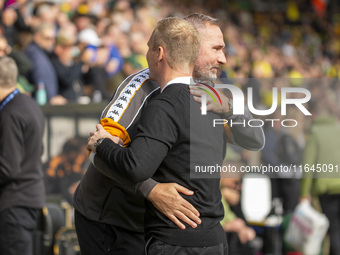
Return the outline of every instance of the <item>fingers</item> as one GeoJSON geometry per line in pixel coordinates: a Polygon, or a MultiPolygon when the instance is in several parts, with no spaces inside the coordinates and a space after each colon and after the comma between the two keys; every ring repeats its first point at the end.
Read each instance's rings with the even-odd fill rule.
{"type": "Polygon", "coordinates": [[[177,183],[174,187],[177,191],[185,195],[193,195],[194,193],[194,192],[178,184],[177,183]]]}
{"type": "Polygon", "coordinates": [[[185,225],[180,222],[176,217],[177,216],[171,215],[166,215],[169,219],[181,229],[184,230],[186,228],[185,225]]]}
{"type": "Polygon", "coordinates": [[[86,149],[89,150],[89,151],[94,149],[94,145],[95,139],[94,141],[93,136],[91,136],[88,140],[88,145],[87,143],[86,149]]]}
{"type": "Polygon", "coordinates": [[[191,95],[201,97],[204,92],[196,87],[197,86],[191,86],[193,85],[189,86],[189,90],[191,95]]]}
{"type": "Polygon", "coordinates": [[[116,136],[111,136],[110,138],[114,143],[118,144],[123,145],[123,143],[124,143],[122,139],[116,136]]]}
{"type": "Polygon", "coordinates": [[[198,224],[201,224],[201,220],[199,217],[199,212],[188,202],[182,198],[181,197],[182,202],[178,202],[179,204],[176,209],[172,208],[173,209],[169,210],[171,213],[166,214],[176,225],[180,227],[180,224],[177,222],[178,219],[194,228],[196,228],[198,224]],[[174,220],[173,215],[177,220],[174,220]]]}
{"type": "Polygon", "coordinates": [[[245,244],[248,240],[246,233],[243,232],[245,231],[240,231],[242,232],[238,234],[240,241],[242,244],[245,244]]]}
{"type": "Polygon", "coordinates": [[[211,103],[208,101],[206,109],[208,111],[217,111],[215,106],[211,101],[211,103]]]}
{"type": "MultiPolygon", "coordinates": [[[[191,220],[198,224],[202,224],[201,223],[200,217],[199,219],[200,214],[196,208],[190,203],[186,200],[180,196],[178,196],[178,202],[177,200],[178,206],[178,207],[176,211],[182,214],[182,215],[175,215],[177,216],[181,216],[181,219],[183,216],[187,217],[185,222],[189,224],[190,225],[192,225],[193,222],[191,220]]],[[[193,193],[192,191],[185,188],[177,184],[176,186],[178,185],[177,190],[178,191],[184,194],[186,193],[192,195],[193,193]]]]}
{"type": "Polygon", "coordinates": [[[176,211],[174,216],[180,220],[181,221],[187,224],[193,228],[197,228],[197,224],[193,221],[189,219],[186,215],[179,211],[176,211]]]}
{"type": "Polygon", "coordinates": [[[197,103],[201,103],[202,99],[201,101],[201,97],[193,96],[194,101],[199,102],[197,103]]]}
{"type": "MultiPolygon", "coordinates": [[[[215,105],[214,104],[213,100],[209,97],[208,99],[207,97],[206,108],[207,106],[207,111],[214,110],[215,105]]],[[[203,103],[202,102],[201,96],[193,96],[194,101],[199,103],[203,103]]]]}
{"type": "MultiPolygon", "coordinates": [[[[197,85],[199,86],[189,86],[191,95],[192,95],[195,102],[202,103],[202,95],[206,93],[201,90],[202,89],[197,89],[197,87],[202,87],[202,85],[197,85]]],[[[212,98],[208,96],[206,99],[207,100],[206,103],[207,111],[216,111],[215,108],[216,108],[215,103],[214,103],[212,98]]]]}
{"type": "Polygon", "coordinates": [[[190,196],[194,194],[192,191],[180,185],[173,183],[163,183],[161,184],[157,184],[151,192],[148,199],[152,202],[155,207],[177,225],[180,229],[185,229],[185,225],[182,223],[185,223],[194,228],[196,228],[198,224],[201,224],[201,220],[199,218],[200,215],[196,208],[183,198],[179,193],[190,196]]]}
{"type": "Polygon", "coordinates": [[[199,218],[199,214],[197,210],[189,203],[188,204],[193,208],[189,208],[184,205],[183,206],[187,207],[182,209],[180,212],[187,218],[184,220],[182,220],[194,228],[197,227],[197,224],[201,224],[201,219],[199,218]]]}
{"type": "MultiPolygon", "coordinates": [[[[206,98],[207,102],[206,103],[207,111],[212,111],[220,114],[221,113],[229,113],[230,109],[229,104],[229,98],[226,96],[221,92],[217,90],[214,90],[214,94],[215,92],[218,94],[219,100],[217,100],[214,95],[214,98],[218,101],[216,102],[215,102],[211,95],[206,98]]],[[[211,90],[205,86],[197,84],[195,85],[197,86],[189,86],[190,93],[194,96],[193,97],[194,101],[201,103],[201,99],[202,95],[207,93],[203,91],[211,90]]]]}
{"type": "Polygon", "coordinates": [[[200,214],[196,208],[190,203],[186,200],[181,197],[181,205],[188,210],[189,210],[191,214],[189,214],[186,215],[188,216],[192,219],[199,224],[200,224],[200,219],[198,218],[200,215],[200,214]],[[191,216],[192,213],[192,215],[195,215],[193,216],[191,216]]]}
{"type": "Polygon", "coordinates": [[[87,150],[91,151],[95,151],[94,148],[94,144],[100,137],[101,139],[100,135],[100,131],[103,130],[105,131],[102,125],[98,124],[96,126],[96,131],[94,131],[90,132],[90,137],[88,139],[88,143],[86,147],[87,150]]]}
{"type": "Polygon", "coordinates": [[[240,240],[242,244],[244,244],[248,242],[249,241],[253,240],[256,236],[256,234],[254,230],[250,228],[246,227],[245,228],[241,230],[238,234],[240,240]]]}
{"type": "Polygon", "coordinates": [[[124,145],[124,141],[120,138],[119,137],[118,144],[122,146],[124,145]]]}
{"type": "MultiPolygon", "coordinates": [[[[189,218],[191,218],[200,225],[200,219],[198,218],[200,215],[197,209],[190,203],[188,201],[184,199],[180,196],[179,199],[181,200],[181,204],[190,211],[190,213],[194,216],[189,218]],[[194,218],[195,217],[197,218],[194,218]]],[[[194,194],[194,192],[178,184],[177,184],[174,186],[177,191],[178,192],[182,193],[182,194],[190,196],[194,194]]]]}
{"type": "Polygon", "coordinates": [[[166,215],[171,221],[179,227],[179,228],[184,229],[186,228],[184,224],[181,222],[183,222],[192,227],[193,228],[197,228],[197,225],[201,223],[201,220],[190,212],[189,210],[182,210],[186,212],[184,213],[181,211],[175,210],[173,214],[170,214],[166,215]],[[195,219],[195,221],[191,220],[190,218],[191,217],[195,219]],[[190,215],[190,216],[189,218],[186,214],[190,215]],[[199,222],[200,223],[196,223],[196,221],[199,222]]]}
{"type": "Polygon", "coordinates": [[[104,131],[105,130],[103,126],[100,124],[98,124],[96,125],[97,131],[104,131]]]}
{"type": "MultiPolygon", "coordinates": [[[[210,99],[212,98],[208,98],[207,100],[206,109],[207,111],[211,111],[214,110],[214,104],[212,100],[210,99]]],[[[203,102],[202,101],[201,97],[193,96],[194,101],[199,103],[203,102]]]]}

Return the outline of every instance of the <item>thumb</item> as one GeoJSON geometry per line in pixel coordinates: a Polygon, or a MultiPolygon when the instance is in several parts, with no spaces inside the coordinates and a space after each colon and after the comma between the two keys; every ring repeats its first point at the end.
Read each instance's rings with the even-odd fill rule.
{"type": "Polygon", "coordinates": [[[193,96],[194,101],[195,101],[199,103],[201,103],[202,99],[201,101],[201,97],[195,96],[193,96]]]}
{"type": "Polygon", "coordinates": [[[97,124],[96,129],[97,127],[97,131],[100,131],[105,130],[103,126],[101,124],[97,124]]]}
{"type": "Polygon", "coordinates": [[[175,188],[179,193],[185,194],[183,195],[187,195],[189,196],[194,194],[194,192],[178,184],[177,185],[176,183],[175,188]]]}
{"type": "Polygon", "coordinates": [[[120,137],[119,140],[118,144],[122,146],[124,145],[124,142],[120,137]]]}

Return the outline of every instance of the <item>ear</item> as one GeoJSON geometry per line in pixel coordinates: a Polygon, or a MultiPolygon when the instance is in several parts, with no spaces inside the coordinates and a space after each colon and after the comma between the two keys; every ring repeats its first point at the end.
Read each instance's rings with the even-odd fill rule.
{"type": "Polygon", "coordinates": [[[157,51],[158,49],[158,62],[162,61],[164,59],[165,55],[165,51],[163,47],[162,46],[158,46],[157,51]]]}

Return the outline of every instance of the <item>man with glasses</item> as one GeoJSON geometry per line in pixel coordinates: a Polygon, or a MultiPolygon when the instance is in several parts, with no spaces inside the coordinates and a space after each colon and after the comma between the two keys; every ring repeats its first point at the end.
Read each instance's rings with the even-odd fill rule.
{"type": "Polygon", "coordinates": [[[47,100],[52,104],[59,105],[64,104],[68,101],[65,98],[58,94],[58,82],[55,70],[49,58],[49,55],[52,51],[54,46],[55,40],[55,27],[51,24],[43,23],[36,28],[34,32],[33,38],[33,42],[26,47],[25,53],[32,62],[34,67],[28,76],[29,82],[37,86],[39,83],[43,83],[47,94],[47,100]]]}
{"type": "Polygon", "coordinates": [[[83,63],[74,61],[74,56],[73,51],[75,46],[76,40],[76,36],[64,29],[60,29],[57,36],[53,55],[51,57],[51,61],[57,75],[59,86],[59,93],[69,101],[77,101],[78,98],[83,95],[82,77],[83,73],[82,71],[83,63]]]}

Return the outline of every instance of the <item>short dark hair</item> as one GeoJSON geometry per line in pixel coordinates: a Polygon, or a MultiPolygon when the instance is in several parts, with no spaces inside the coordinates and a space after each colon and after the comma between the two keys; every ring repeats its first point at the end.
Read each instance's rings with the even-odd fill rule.
{"type": "Polygon", "coordinates": [[[201,29],[205,28],[207,24],[219,26],[219,20],[210,16],[199,13],[191,13],[183,18],[193,24],[196,28],[197,29],[201,29]]]}

